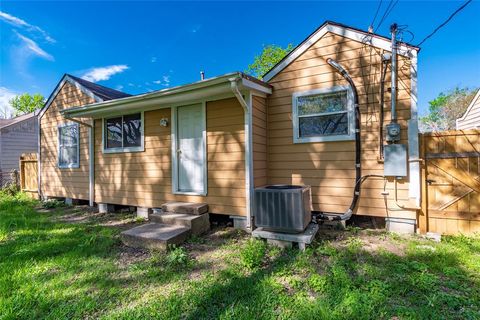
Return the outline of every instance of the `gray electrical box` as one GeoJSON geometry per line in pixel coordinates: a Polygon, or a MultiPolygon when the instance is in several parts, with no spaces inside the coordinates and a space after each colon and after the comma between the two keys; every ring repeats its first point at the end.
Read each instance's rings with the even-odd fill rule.
{"type": "Polygon", "coordinates": [[[407,148],[405,144],[392,144],[390,145],[384,145],[384,176],[397,177],[407,177],[407,148]]]}

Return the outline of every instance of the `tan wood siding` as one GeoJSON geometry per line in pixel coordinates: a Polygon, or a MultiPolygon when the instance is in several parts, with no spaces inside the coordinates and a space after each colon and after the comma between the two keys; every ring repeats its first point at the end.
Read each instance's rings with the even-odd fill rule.
{"type": "MultiPolygon", "coordinates": [[[[49,107],[45,112],[41,119],[40,137],[41,167],[41,191],[44,196],[55,197],[64,197],[89,200],[89,176],[88,129],[85,125],[80,125],[80,136],[79,147],[80,149],[79,168],[58,168],[58,125],[70,122],[61,116],[60,111],[64,109],[76,106],[80,106],[96,102],[93,98],[87,95],[69,82],[65,82],[62,88],[61,88],[49,107]]],[[[89,119],[80,119],[87,121],[89,119]]]]}
{"type": "Polygon", "coordinates": [[[254,183],[254,187],[262,186],[267,184],[267,121],[266,98],[257,96],[253,96],[252,101],[252,133],[253,155],[253,165],[254,183]]]}
{"type": "Polygon", "coordinates": [[[245,205],[244,118],[243,110],[237,100],[232,98],[207,103],[206,108],[207,130],[207,159],[208,191],[207,196],[176,195],[172,193],[171,132],[171,127],[162,127],[158,124],[162,118],[171,118],[171,108],[145,112],[144,116],[145,126],[145,152],[105,154],[102,151],[102,120],[95,120],[95,198],[97,202],[126,205],[152,207],[159,207],[167,201],[181,201],[204,202],[208,204],[212,213],[239,215],[246,215],[245,205]]]}
{"type": "Polygon", "coordinates": [[[480,93],[475,96],[476,100],[473,103],[472,107],[469,111],[466,116],[464,120],[458,120],[457,125],[457,130],[480,128],[480,93]]]}
{"type": "MultiPolygon", "coordinates": [[[[293,144],[292,93],[347,84],[345,80],[326,63],[326,58],[331,58],[341,63],[349,72],[357,87],[361,112],[362,166],[362,174],[383,174],[383,165],[378,159],[379,102],[381,69],[381,55],[384,51],[338,35],[328,33],[268,82],[274,87],[273,94],[267,98],[268,148],[268,163],[267,180],[269,184],[285,183],[312,185],[313,210],[339,212],[344,212],[351,202],[355,180],[355,149],[353,141],[303,143],[293,144]]],[[[364,215],[406,217],[415,218],[415,212],[400,210],[393,200],[393,181],[387,181],[385,185],[383,179],[369,179],[363,184],[357,214],[364,215]],[[383,196],[384,185],[389,195],[383,196]]],[[[407,121],[410,117],[411,104],[410,99],[410,60],[399,56],[398,106],[397,116],[402,127],[401,143],[407,144],[407,121]]],[[[390,86],[390,71],[388,71],[385,83],[385,125],[390,121],[390,94],[386,91],[390,86]]],[[[408,201],[408,182],[399,184],[399,202],[408,201]]]]}

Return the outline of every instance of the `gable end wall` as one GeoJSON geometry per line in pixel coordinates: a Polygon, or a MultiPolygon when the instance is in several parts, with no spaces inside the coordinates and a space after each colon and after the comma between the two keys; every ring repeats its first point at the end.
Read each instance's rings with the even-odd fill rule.
{"type": "Polygon", "coordinates": [[[62,109],[94,103],[94,99],[82,92],[75,86],[69,82],[65,82],[52,102],[41,118],[40,123],[41,192],[43,196],[54,197],[64,197],[87,200],[89,199],[88,134],[88,129],[85,125],[80,125],[80,164],[79,168],[74,168],[62,169],[58,168],[58,125],[69,122],[59,113],[62,109]]]}
{"type": "MultiPolygon", "coordinates": [[[[313,210],[344,213],[351,203],[355,178],[355,145],[353,141],[324,142],[293,144],[292,93],[347,84],[343,77],[325,62],[327,58],[332,58],[342,64],[350,74],[357,87],[361,111],[362,175],[373,174],[383,175],[383,164],[378,161],[379,135],[379,98],[382,49],[365,45],[360,42],[331,33],[327,33],[306,51],[268,82],[274,87],[272,95],[268,97],[267,105],[268,139],[268,161],[267,180],[269,184],[303,184],[312,186],[313,210]]],[[[414,218],[416,212],[399,210],[393,200],[393,181],[387,181],[386,188],[389,193],[386,206],[382,193],[384,186],[384,179],[368,179],[362,186],[361,196],[356,213],[360,215],[387,216],[414,218]]],[[[397,115],[402,131],[400,143],[408,145],[407,122],[411,118],[410,73],[410,60],[402,56],[398,56],[398,94],[397,115]]],[[[399,202],[408,202],[408,182],[399,184],[399,202]]],[[[390,95],[386,90],[385,97],[385,118],[384,125],[390,121],[390,95]]],[[[390,88],[390,72],[386,73],[385,89],[390,88]]]]}

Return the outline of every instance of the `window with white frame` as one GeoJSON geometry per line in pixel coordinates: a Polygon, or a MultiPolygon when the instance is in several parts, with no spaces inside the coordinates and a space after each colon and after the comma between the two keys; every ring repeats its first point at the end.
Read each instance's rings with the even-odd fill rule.
{"type": "Polygon", "coordinates": [[[79,168],[79,125],[76,123],[72,123],[70,124],[63,124],[58,127],[58,166],[61,168],[79,168]]]}
{"type": "Polygon", "coordinates": [[[306,142],[337,141],[354,139],[354,117],[353,92],[349,86],[336,86],[336,87],[293,93],[293,102],[294,142],[299,143],[306,142]]]}
{"type": "Polygon", "coordinates": [[[143,113],[136,113],[134,114],[118,116],[104,119],[104,139],[103,137],[104,145],[104,152],[122,152],[143,151],[143,113]]]}

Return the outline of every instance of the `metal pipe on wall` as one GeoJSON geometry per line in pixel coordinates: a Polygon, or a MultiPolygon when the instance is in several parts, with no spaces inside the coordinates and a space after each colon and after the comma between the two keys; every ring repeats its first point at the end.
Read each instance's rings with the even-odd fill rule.
{"type": "Polygon", "coordinates": [[[399,26],[395,23],[390,26],[392,47],[391,68],[391,122],[396,124],[397,120],[396,108],[397,86],[397,47],[396,36],[398,27],[399,26]]]}

